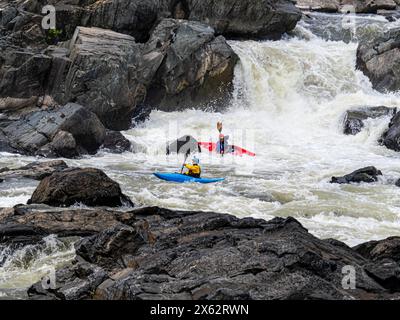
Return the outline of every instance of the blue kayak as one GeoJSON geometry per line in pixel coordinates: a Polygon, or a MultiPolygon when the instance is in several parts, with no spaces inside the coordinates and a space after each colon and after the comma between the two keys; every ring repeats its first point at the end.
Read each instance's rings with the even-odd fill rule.
{"type": "Polygon", "coordinates": [[[184,183],[204,183],[202,184],[214,183],[219,182],[224,180],[224,178],[216,178],[212,179],[206,178],[197,178],[191,177],[187,175],[176,173],[154,173],[154,175],[160,179],[167,181],[173,182],[184,183]]]}

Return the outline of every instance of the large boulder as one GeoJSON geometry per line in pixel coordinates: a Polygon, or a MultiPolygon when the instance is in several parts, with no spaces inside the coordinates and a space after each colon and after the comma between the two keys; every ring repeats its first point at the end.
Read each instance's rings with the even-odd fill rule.
{"type": "Polygon", "coordinates": [[[340,177],[332,177],[331,181],[329,182],[333,183],[344,184],[355,183],[359,183],[363,182],[368,183],[377,182],[378,180],[378,176],[379,176],[383,175],[381,171],[372,166],[368,167],[367,167],[356,170],[353,172],[344,176],[340,177]]]}
{"type": "Polygon", "coordinates": [[[114,226],[95,235],[81,240],[75,245],[77,257],[73,265],[57,270],[57,289],[45,290],[38,282],[27,291],[31,299],[179,299],[192,299],[196,300],[213,299],[223,300],[250,299],[393,299],[400,297],[397,284],[400,278],[394,265],[388,266],[365,258],[343,243],[335,240],[320,240],[313,236],[293,218],[277,218],[267,221],[250,218],[240,219],[230,215],[205,212],[178,212],[157,208],[143,208],[134,211],[136,218],[128,224],[114,226]],[[355,289],[347,289],[344,285],[348,266],[353,267],[356,275],[355,289]],[[100,283],[93,280],[83,280],[81,269],[87,270],[84,274],[93,274],[95,270],[102,270],[103,279],[100,283]],[[81,296],[71,294],[79,290],[81,296]],[[387,279],[393,280],[390,284],[387,279]]]}
{"type": "Polygon", "coordinates": [[[234,68],[238,60],[237,56],[222,36],[216,36],[214,29],[202,23],[182,21],[171,19],[164,19],[155,29],[147,46],[153,52],[157,46],[163,49],[164,58],[149,87],[145,103],[162,110],[173,111],[194,107],[213,108],[226,106],[230,100],[233,87],[234,68]]]}
{"type": "Polygon", "coordinates": [[[395,151],[400,151],[400,112],[398,112],[391,120],[389,124],[389,128],[383,134],[381,140],[382,144],[386,146],[386,147],[395,151]]]}
{"type": "Polygon", "coordinates": [[[123,194],[118,183],[109,178],[105,173],[98,169],[90,168],[74,168],[68,169],[61,172],[56,172],[42,180],[29,201],[31,203],[45,204],[53,206],[69,206],[80,203],[90,206],[103,206],[114,207],[126,205],[133,206],[131,200],[123,194]]]}
{"type": "MultiPolygon", "coordinates": [[[[151,77],[152,73],[141,70],[139,62],[145,58],[141,56],[140,48],[133,37],[105,29],[78,27],[73,38],[70,43],[70,50],[67,57],[58,59],[69,59],[70,63],[60,63],[55,67],[54,74],[65,74],[52,87],[50,92],[60,104],[69,101],[74,101],[84,106],[97,115],[102,122],[107,128],[115,130],[130,128],[132,115],[136,105],[139,101],[143,100],[146,88],[146,78],[151,77]]],[[[155,70],[158,64],[153,61],[155,70]]]]}
{"type": "Polygon", "coordinates": [[[102,148],[109,152],[114,153],[122,153],[126,151],[130,151],[132,147],[131,143],[122,133],[117,131],[107,130],[106,133],[102,148]]]}
{"type": "Polygon", "coordinates": [[[371,43],[360,43],[357,52],[357,68],[361,70],[370,79],[372,84],[375,89],[381,92],[400,90],[400,28],[392,29],[384,34],[384,35],[371,43]]]}
{"type": "Polygon", "coordinates": [[[105,136],[105,129],[95,114],[77,104],[69,103],[64,106],[45,109],[40,109],[36,108],[37,111],[30,112],[19,117],[12,117],[0,120],[0,128],[4,138],[0,137],[0,141],[3,140],[4,149],[0,149],[0,151],[9,151],[9,148],[24,154],[35,155],[71,157],[83,154],[94,154],[102,144],[105,136]]]}
{"type": "Polygon", "coordinates": [[[388,116],[393,116],[396,112],[396,108],[390,108],[383,106],[379,106],[377,107],[359,107],[353,108],[347,111],[344,118],[344,133],[350,135],[355,135],[361,131],[364,126],[364,121],[368,119],[373,119],[388,116]]]}

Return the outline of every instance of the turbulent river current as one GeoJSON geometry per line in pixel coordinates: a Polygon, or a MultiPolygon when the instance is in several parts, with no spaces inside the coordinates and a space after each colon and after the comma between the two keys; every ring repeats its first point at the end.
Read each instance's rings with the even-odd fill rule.
{"type": "MultiPolygon", "coordinates": [[[[399,27],[400,21],[390,22],[380,16],[361,16],[355,19],[356,30],[343,30],[341,16],[313,14],[300,22],[292,34],[279,41],[229,41],[241,60],[235,71],[234,98],[228,110],[218,113],[193,110],[169,113],[153,111],[147,121],[123,134],[136,145],[137,153],[112,154],[103,151],[96,155],[77,160],[64,160],[71,166],[98,167],[121,184],[122,189],[138,206],[159,206],[173,209],[213,211],[244,217],[270,218],[294,216],[313,234],[322,238],[335,238],[350,245],[400,234],[400,189],[392,183],[400,176],[400,154],[379,145],[378,140],[391,119],[385,117],[368,121],[360,134],[351,137],[343,134],[343,117],[346,110],[358,106],[377,106],[400,107],[400,94],[382,94],[373,90],[369,81],[355,66],[357,45],[360,40],[369,41],[386,29],[399,27]],[[174,172],[182,166],[183,156],[165,155],[166,142],[188,133],[202,141],[217,140],[216,121],[223,121],[225,134],[230,135],[230,142],[255,152],[257,157],[212,156],[203,152],[199,156],[205,177],[227,177],[223,183],[209,185],[173,184],[158,180],[151,174],[155,171],[174,172]],[[329,184],[330,176],[346,174],[356,169],[372,164],[385,173],[376,184],[345,185],[329,184]]],[[[40,279],[46,266],[56,266],[71,260],[74,254],[71,242],[50,237],[39,245],[22,248],[10,254],[7,247],[0,247],[0,296],[18,296],[18,292],[40,279]]],[[[11,184],[0,184],[0,208],[27,202],[38,183],[27,181],[16,181],[11,184]]],[[[36,158],[0,153],[0,166],[17,167],[36,160],[36,158]]]]}

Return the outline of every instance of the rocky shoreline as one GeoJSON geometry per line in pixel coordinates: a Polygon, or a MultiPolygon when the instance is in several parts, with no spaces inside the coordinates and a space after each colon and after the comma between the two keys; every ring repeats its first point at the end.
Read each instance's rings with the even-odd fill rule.
{"type": "Polygon", "coordinates": [[[295,218],[275,218],[270,221],[251,218],[240,218],[227,214],[208,212],[183,212],[154,207],[132,209],[116,183],[99,170],[87,168],[68,168],[61,160],[41,163],[33,163],[22,168],[1,170],[4,180],[20,178],[41,180],[30,201],[35,203],[0,209],[0,245],[17,246],[40,243],[45,236],[54,235],[60,237],[80,237],[75,244],[76,256],[72,262],[57,270],[55,287],[45,289],[40,281],[27,289],[28,299],[196,299],[400,299],[400,237],[365,243],[352,248],[341,242],[333,239],[321,240],[312,235],[295,218]],[[355,275],[355,287],[350,289],[345,284],[346,268],[353,268],[355,275]],[[103,206],[110,197],[124,199],[126,205],[116,203],[117,207],[103,206]],[[69,207],[76,202],[87,203],[86,208],[69,207]],[[97,186],[93,191],[92,182],[97,186]],[[59,201],[49,201],[53,197],[59,201]]]}

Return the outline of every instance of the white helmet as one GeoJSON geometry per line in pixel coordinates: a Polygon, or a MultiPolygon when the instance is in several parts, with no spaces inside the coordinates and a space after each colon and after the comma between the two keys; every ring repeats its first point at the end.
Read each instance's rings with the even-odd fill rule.
{"type": "Polygon", "coordinates": [[[193,163],[195,164],[199,164],[200,161],[195,155],[192,159],[193,163]]]}

